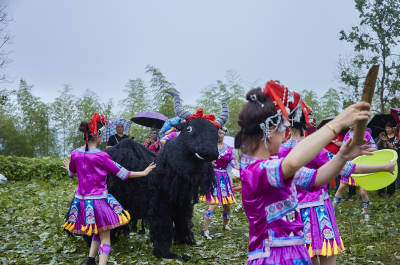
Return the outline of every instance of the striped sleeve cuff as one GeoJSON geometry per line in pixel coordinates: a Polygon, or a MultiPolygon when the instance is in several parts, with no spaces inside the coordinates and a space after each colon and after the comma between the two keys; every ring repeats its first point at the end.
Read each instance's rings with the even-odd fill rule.
{"type": "Polygon", "coordinates": [[[122,180],[124,181],[129,177],[130,171],[126,170],[125,168],[121,167],[119,171],[116,175],[118,177],[122,180]]]}

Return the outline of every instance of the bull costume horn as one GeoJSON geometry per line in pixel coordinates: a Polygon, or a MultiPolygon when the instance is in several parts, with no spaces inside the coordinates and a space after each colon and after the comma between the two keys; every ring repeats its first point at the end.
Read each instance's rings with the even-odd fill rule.
{"type": "Polygon", "coordinates": [[[173,96],[174,104],[174,110],[177,116],[183,119],[185,119],[192,115],[192,113],[183,109],[182,109],[181,105],[181,101],[180,96],[176,93],[172,91],[168,91],[165,93],[171,94],[169,95],[173,96]]]}
{"type": "Polygon", "coordinates": [[[229,100],[229,97],[222,99],[221,103],[222,107],[221,110],[221,114],[217,119],[216,121],[219,125],[220,123],[221,129],[225,123],[228,119],[229,114],[227,101],[229,100]]]}

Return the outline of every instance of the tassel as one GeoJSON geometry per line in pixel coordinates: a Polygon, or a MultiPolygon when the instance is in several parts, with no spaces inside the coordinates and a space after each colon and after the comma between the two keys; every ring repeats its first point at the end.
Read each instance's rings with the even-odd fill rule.
{"type": "Polygon", "coordinates": [[[321,253],[322,256],[326,256],[327,252],[326,254],[326,241],[324,238],[324,240],[321,253]]]}
{"type": "Polygon", "coordinates": [[[330,256],[332,256],[332,250],[331,245],[329,240],[327,240],[327,254],[328,258],[330,256]]]}
{"type": "Polygon", "coordinates": [[[89,225],[89,229],[87,233],[88,236],[91,236],[92,234],[92,226],[94,225],[89,225]]]}
{"type": "Polygon", "coordinates": [[[69,225],[68,221],[64,223],[63,226],[65,228],[69,225]]]}
{"type": "Polygon", "coordinates": [[[123,224],[122,218],[121,215],[118,215],[120,225],[121,224],[123,224]]]}
{"type": "Polygon", "coordinates": [[[128,223],[128,221],[125,215],[121,213],[120,215],[123,223],[124,224],[128,223]]]}
{"type": "Polygon", "coordinates": [[[215,203],[215,201],[213,197],[214,196],[210,196],[212,204],[213,203],[215,203]]]}
{"type": "Polygon", "coordinates": [[[311,244],[310,243],[308,250],[308,252],[311,259],[313,257],[313,253],[311,244]]]}
{"type": "Polygon", "coordinates": [[[129,222],[131,219],[131,217],[128,211],[126,210],[124,210],[125,215],[127,216],[129,222]]]}
{"type": "Polygon", "coordinates": [[[88,225],[84,226],[82,225],[81,229],[82,231],[86,231],[88,227],[88,225]]]}
{"type": "Polygon", "coordinates": [[[334,252],[333,253],[334,255],[338,255],[339,253],[337,243],[334,237],[333,248],[334,252]]]}
{"type": "Polygon", "coordinates": [[[342,238],[340,236],[341,246],[341,251],[344,251],[345,249],[342,238]]]}
{"type": "Polygon", "coordinates": [[[98,234],[98,231],[97,226],[95,223],[94,230],[94,234],[98,234]]]}
{"type": "Polygon", "coordinates": [[[68,230],[72,227],[73,223],[69,223],[66,228],[68,230]]]}
{"type": "Polygon", "coordinates": [[[73,225],[68,229],[71,233],[75,227],[75,223],[73,223],[73,225]]]}

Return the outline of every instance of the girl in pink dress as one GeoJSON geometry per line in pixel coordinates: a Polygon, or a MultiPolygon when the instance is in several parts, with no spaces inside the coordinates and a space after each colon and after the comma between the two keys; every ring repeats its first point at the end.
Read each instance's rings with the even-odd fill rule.
{"type": "MultiPolygon", "coordinates": [[[[335,195],[333,205],[335,209],[341,201],[342,199],[342,195],[344,191],[348,185],[354,186],[358,186],[357,184],[351,176],[342,176],[341,178],[339,187],[335,195]]],[[[370,203],[370,202],[367,191],[363,189],[360,186],[360,194],[362,201],[362,206],[364,213],[364,219],[368,222],[370,218],[368,210],[370,203]]],[[[364,140],[366,144],[376,149],[377,148],[376,144],[374,140],[369,132],[365,131],[364,136],[364,140]]],[[[344,138],[344,142],[348,140],[353,138],[354,133],[354,129],[352,126],[349,131],[350,132],[347,132],[344,138]]]]}
{"type": "Polygon", "coordinates": [[[223,127],[218,131],[219,140],[218,145],[219,157],[213,164],[215,175],[215,188],[207,194],[200,197],[200,200],[205,202],[210,205],[204,216],[204,227],[202,233],[203,236],[208,239],[213,239],[209,234],[208,228],[215,213],[217,206],[222,204],[223,208],[222,216],[223,218],[223,229],[230,231],[229,223],[229,219],[231,215],[231,205],[236,201],[232,187],[231,179],[228,173],[227,169],[229,165],[239,170],[239,166],[237,163],[233,154],[232,148],[223,142],[224,137],[227,132],[227,128],[223,127]]]}
{"type": "Polygon", "coordinates": [[[315,186],[328,184],[331,178],[339,173],[348,160],[354,156],[368,152],[359,146],[355,146],[348,142],[341,147],[340,154],[321,167],[317,170],[303,167],[308,163],[336,136],[337,132],[361,120],[367,120],[369,116],[369,111],[361,111],[362,107],[369,108],[369,104],[361,102],[351,106],[332,121],[302,141],[284,158],[278,158],[270,159],[270,155],[278,152],[287,127],[290,114],[301,111],[306,107],[297,93],[292,93],[286,88],[270,80],[263,91],[259,88],[251,90],[245,95],[248,102],[243,107],[239,115],[239,123],[241,130],[237,136],[240,140],[240,148],[243,153],[241,159],[241,165],[242,197],[243,207],[249,222],[249,234],[250,238],[248,254],[248,264],[282,264],[286,265],[303,264],[312,264],[307,250],[304,244],[303,226],[300,213],[297,209],[298,203],[296,185],[308,191],[315,186]]]}
{"type": "Polygon", "coordinates": [[[106,178],[108,172],[124,180],[128,178],[133,178],[145,176],[156,166],[152,163],[143,171],[137,172],[129,171],[118,164],[112,161],[111,157],[105,152],[97,149],[97,145],[101,143],[108,120],[106,116],[95,113],[88,124],[86,121],[81,123],[79,130],[84,133],[84,137],[86,145],[74,150],[71,155],[71,159],[66,159],[64,163],[70,177],[77,176],[78,180],[78,186],[68,212],[64,226],[65,229],[75,234],[85,234],[89,236],[93,235],[88,259],[86,264],[95,264],[95,257],[97,250],[99,255],[99,265],[106,265],[111,248],[110,237],[110,230],[128,223],[130,219],[130,215],[112,195],[108,193],[107,189],[106,178]]]}

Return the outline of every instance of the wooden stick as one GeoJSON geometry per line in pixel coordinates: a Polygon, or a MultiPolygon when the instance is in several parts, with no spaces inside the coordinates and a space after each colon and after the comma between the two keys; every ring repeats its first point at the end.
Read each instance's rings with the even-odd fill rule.
{"type": "MultiPolygon", "coordinates": [[[[361,101],[367,102],[371,104],[375,89],[376,85],[377,78],[379,70],[379,65],[373,65],[370,69],[365,80],[362,96],[361,101]]],[[[367,122],[368,121],[361,121],[356,124],[354,131],[353,143],[357,145],[361,145],[363,142],[365,130],[367,122]]],[[[365,109],[368,110],[370,109],[365,109]]]]}

